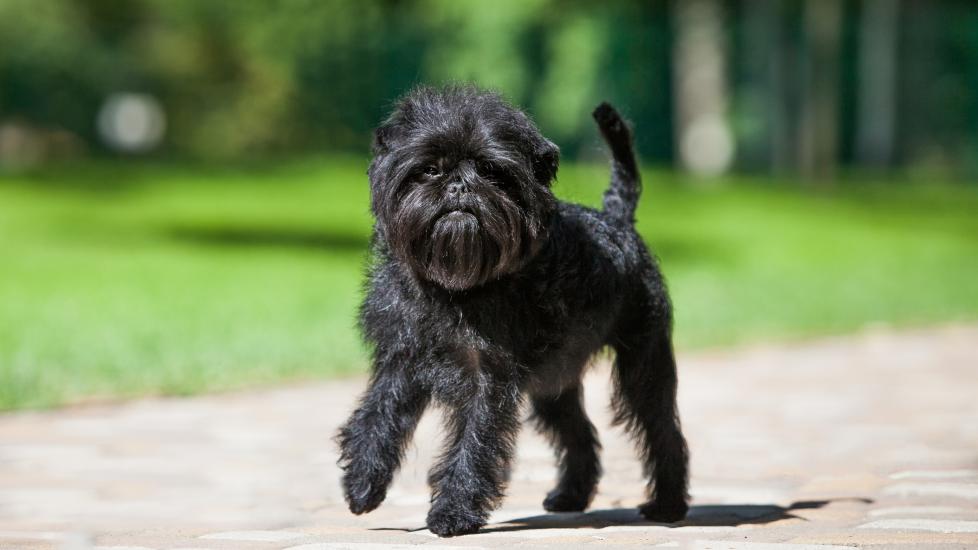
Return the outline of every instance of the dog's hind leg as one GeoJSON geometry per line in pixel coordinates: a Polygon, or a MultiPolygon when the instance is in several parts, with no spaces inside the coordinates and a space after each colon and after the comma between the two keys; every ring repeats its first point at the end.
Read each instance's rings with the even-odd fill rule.
{"type": "Polygon", "coordinates": [[[635,439],[642,457],[644,470],[649,480],[650,500],[640,507],[640,512],[649,520],[669,523],[683,519],[687,511],[688,455],[687,445],[681,431],[676,404],[677,375],[668,324],[651,320],[627,323],[625,329],[615,336],[616,359],[614,371],[615,393],[613,401],[615,423],[625,426],[635,439]]]}
{"type": "Polygon", "coordinates": [[[556,512],[582,511],[587,507],[595,492],[601,471],[598,453],[600,447],[595,428],[588,418],[583,407],[582,387],[578,384],[554,396],[536,396],[532,397],[533,417],[537,427],[551,442],[557,454],[559,465],[559,479],[556,487],[548,493],[543,505],[546,510],[556,512]]]}

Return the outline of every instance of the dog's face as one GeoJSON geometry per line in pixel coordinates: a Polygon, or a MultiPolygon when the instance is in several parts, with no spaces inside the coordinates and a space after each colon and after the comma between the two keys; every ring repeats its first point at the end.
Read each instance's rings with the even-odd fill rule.
{"type": "Polygon", "coordinates": [[[542,136],[528,117],[496,95],[464,86],[440,90],[420,89],[403,98],[389,119],[375,131],[374,157],[369,170],[373,211],[380,237],[386,241],[395,260],[406,264],[416,276],[453,291],[469,289],[518,270],[537,252],[547,236],[546,229],[557,202],[549,189],[558,167],[558,148],[542,136]]]}

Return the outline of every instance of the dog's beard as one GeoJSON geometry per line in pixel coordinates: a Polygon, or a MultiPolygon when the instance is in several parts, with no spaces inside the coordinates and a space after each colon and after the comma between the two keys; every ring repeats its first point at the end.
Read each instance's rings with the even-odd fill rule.
{"type": "Polygon", "coordinates": [[[517,270],[530,257],[542,235],[541,219],[523,209],[500,188],[487,187],[479,192],[470,192],[455,200],[442,199],[439,191],[419,186],[404,195],[389,227],[388,239],[396,256],[408,263],[412,270],[423,278],[450,290],[465,290],[485,283],[517,270]]]}
{"type": "Polygon", "coordinates": [[[467,212],[455,211],[444,215],[434,222],[429,239],[415,241],[415,253],[424,261],[426,277],[450,289],[462,289],[477,285],[489,278],[500,259],[500,246],[482,230],[480,223],[474,214],[467,212]]]}

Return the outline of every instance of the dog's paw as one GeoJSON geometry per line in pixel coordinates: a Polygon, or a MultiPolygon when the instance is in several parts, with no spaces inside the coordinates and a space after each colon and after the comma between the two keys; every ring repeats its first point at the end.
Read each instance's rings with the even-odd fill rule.
{"type": "Polygon", "coordinates": [[[427,519],[427,527],[433,533],[441,537],[450,537],[474,533],[478,531],[486,522],[482,515],[468,510],[455,508],[450,506],[437,506],[429,512],[427,519]]]}
{"type": "Polygon", "coordinates": [[[557,488],[549,492],[543,503],[544,509],[549,512],[580,512],[586,509],[590,500],[589,495],[585,494],[576,493],[557,488]]]}
{"type": "Polygon", "coordinates": [[[680,521],[685,518],[688,510],[688,505],[684,502],[668,503],[664,503],[657,501],[652,501],[639,506],[639,512],[647,519],[654,522],[665,523],[674,523],[680,521]]]}
{"type": "Polygon", "coordinates": [[[370,512],[378,507],[385,500],[388,484],[388,480],[359,475],[353,472],[347,472],[343,478],[344,496],[351,512],[358,515],[370,512]]]}

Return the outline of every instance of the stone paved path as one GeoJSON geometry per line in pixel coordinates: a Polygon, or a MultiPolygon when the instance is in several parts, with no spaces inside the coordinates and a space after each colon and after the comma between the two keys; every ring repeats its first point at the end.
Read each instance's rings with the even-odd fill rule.
{"type": "Polygon", "coordinates": [[[588,376],[587,404],[603,436],[605,476],[589,514],[546,515],[539,505],[554,476],[551,454],[540,437],[528,430],[523,433],[507,501],[481,535],[439,540],[423,530],[427,499],[423,476],[439,444],[437,414],[426,417],[402,473],[381,509],[365,517],[354,517],[345,510],[339,490],[335,448],[329,438],[349,410],[364,380],[322,383],[258,392],[187,399],[164,399],[50,412],[0,415],[0,548],[154,548],[261,549],[398,548],[416,545],[471,548],[509,546],[565,548],[594,545],[621,547],[640,545],[713,549],[835,548],[852,546],[978,548],[978,325],[894,333],[878,332],[802,344],[681,355],[681,408],[693,458],[693,508],[688,519],[675,527],[642,522],[632,508],[640,502],[642,484],[631,448],[618,432],[607,427],[607,368],[599,366],[588,376]]]}

